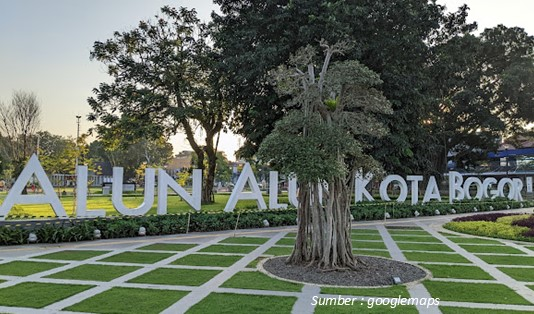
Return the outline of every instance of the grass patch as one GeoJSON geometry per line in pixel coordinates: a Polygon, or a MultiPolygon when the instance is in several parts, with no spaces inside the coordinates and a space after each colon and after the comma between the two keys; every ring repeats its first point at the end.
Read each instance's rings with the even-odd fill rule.
{"type": "Polygon", "coordinates": [[[115,287],[111,289],[91,297],[81,302],[66,308],[67,311],[99,313],[127,314],[134,313],[143,313],[148,314],[155,313],[159,313],[167,308],[185,296],[188,292],[182,291],[160,290],[115,287]]]}
{"type": "Polygon", "coordinates": [[[260,245],[266,243],[269,239],[270,238],[258,237],[230,237],[220,241],[220,243],[239,244],[256,244],[260,245]]]}
{"type": "Polygon", "coordinates": [[[167,258],[168,258],[174,255],[170,253],[158,253],[136,252],[124,252],[106,258],[100,261],[106,262],[127,263],[152,264],[153,264],[167,258]]]}
{"type": "Polygon", "coordinates": [[[362,233],[358,234],[352,234],[351,236],[352,240],[376,240],[381,241],[383,240],[381,236],[378,234],[369,234],[362,233]]]}
{"type": "Polygon", "coordinates": [[[426,242],[437,243],[441,243],[441,241],[434,237],[430,236],[421,236],[401,235],[393,235],[392,238],[397,242],[426,242]]]}
{"type": "Polygon", "coordinates": [[[65,265],[66,264],[54,263],[41,262],[25,261],[14,261],[3,264],[0,264],[0,275],[15,276],[26,276],[37,273],[45,271],[65,265]]]}
{"type": "Polygon", "coordinates": [[[298,234],[294,232],[290,232],[288,233],[283,237],[289,238],[287,237],[292,238],[296,238],[297,235],[298,234]]]}
{"type": "Polygon", "coordinates": [[[498,269],[509,276],[518,281],[529,282],[534,282],[534,271],[531,269],[519,268],[499,267],[498,269]]]}
{"type": "Polygon", "coordinates": [[[379,242],[359,241],[354,241],[353,239],[352,244],[353,248],[359,248],[378,249],[387,249],[387,248],[383,242],[379,242]]]}
{"type": "MultiPolygon", "coordinates": [[[[315,314],[329,314],[333,313],[340,314],[352,314],[356,313],[369,314],[387,314],[391,313],[412,314],[418,314],[419,312],[415,306],[398,306],[393,309],[388,305],[371,305],[375,300],[371,301],[358,301],[354,302],[354,305],[317,305],[315,309],[315,314]]],[[[320,302],[319,298],[317,302],[320,302]]]]}
{"type": "Polygon", "coordinates": [[[262,260],[266,258],[265,256],[261,256],[255,259],[246,266],[248,268],[257,268],[258,263],[262,260]]]}
{"type": "Polygon", "coordinates": [[[201,266],[224,267],[228,267],[232,265],[242,258],[243,256],[222,255],[204,254],[190,254],[179,259],[171,263],[173,265],[178,265],[201,266]]]}
{"type": "Polygon", "coordinates": [[[104,251],[82,250],[65,250],[59,252],[51,253],[33,257],[34,258],[38,259],[61,260],[66,260],[79,261],[84,260],[111,252],[109,251],[104,251]]]}
{"type": "Polygon", "coordinates": [[[448,252],[454,252],[451,248],[444,244],[436,244],[414,243],[397,243],[397,244],[401,250],[405,250],[424,251],[429,251],[448,252]]]}
{"type": "Polygon", "coordinates": [[[292,253],[293,249],[292,247],[286,247],[274,246],[270,248],[263,254],[268,255],[273,255],[278,256],[285,255],[289,255],[292,253]]]}
{"type": "Polygon", "coordinates": [[[257,246],[248,246],[226,245],[219,245],[215,244],[202,249],[198,252],[203,252],[224,253],[230,253],[247,254],[257,249],[257,246]]]}
{"type": "Polygon", "coordinates": [[[423,264],[419,265],[427,269],[432,272],[433,277],[440,278],[451,278],[462,279],[485,280],[494,280],[494,278],[490,275],[480,268],[475,266],[453,265],[445,265],[423,264]]]}
{"type": "Polygon", "coordinates": [[[510,304],[531,305],[531,303],[526,300],[511,289],[504,285],[500,284],[466,283],[443,282],[431,281],[427,281],[423,283],[434,298],[438,298],[442,301],[469,302],[503,304],[510,304]]]}
{"type": "Polygon", "coordinates": [[[93,287],[89,285],[54,284],[50,283],[24,282],[13,286],[0,289],[0,306],[24,307],[35,308],[41,308],[69,297],[93,287]]]}
{"type": "Polygon", "coordinates": [[[222,293],[212,293],[187,311],[186,314],[201,314],[217,312],[223,314],[246,313],[254,313],[263,314],[272,313],[274,314],[291,313],[292,308],[297,299],[296,297],[265,296],[222,293]]]}
{"type": "Polygon", "coordinates": [[[388,251],[367,250],[361,250],[355,249],[354,251],[353,249],[353,254],[358,255],[366,255],[382,257],[390,258],[391,256],[388,251]]]}
{"type": "Polygon", "coordinates": [[[523,252],[515,248],[502,245],[473,245],[463,244],[459,246],[463,248],[467,251],[473,253],[491,253],[512,254],[524,254],[523,252]]]}
{"type": "Polygon", "coordinates": [[[434,262],[457,263],[472,263],[462,256],[458,254],[447,254],[435,253],[413,252],[403,252],[406,258],[411,261],[430,262],[434,262]]]}
{"type": "Polygon", "coordinates": [[[448,237],[449,240],[455,243],[460,244],[502,244],[502,243],[496,240],[484,239],[480,238],[464,237],[448,237]]]}
{"type": "Polygon", "coordinates": [[[529,311],[517,311],[513,310],[483,309],[472,308],[450,307],[439,307],[439,308],[443,314],[484,314],[488,313],[495,314],[530,314],[533,312],[529,311]]]}
{"type": "Polygon", "coordinates": [[[385,297],[396,298],[400,296],[404,298],[409,298],[410,296],[405,286],[399,285],[401,286],[394,286],[387,288],[344,288],[322,287],[321,290],[322,294],[342,295],[355,296],[374,296],[385,297]]]}
{"type": "Polygon", "coordinates": [[[378,235],[380,234],[378,230],[374,229],[352,229],[351,232],[353,234],[371,234],[378,235]]]}
{"type": "Polygon", "coordinates": [[[287,238],[283,238],[276,242],[276,245],[281,245],[294,246],[295,242],[295,239],[287,238]]]}
{"type": "Polygon", "coordinates": [[[133,271],[140,269],[140,267],[130,266],[116,266],[106,265],[86,264],[67,270],[47,276],[47,278],[66,279],[82,280],[95,281],[101,281],[106,282],[122,276],[127,274],[133,271]]]}
{"type": "Polygon", "coordinates": [[[522,256],[499,256],[481,255],[477,255],[479,258],[486,262],[490,264],[499,265],[523,265],[534,266],[534,257],[522,256]]]}
{"type": "Polygon", "coordinates": [[[147,273],[127,281],[133,283],[155,284],[168,285],[198,286],[202,285],[221,272],[217,270],[206,270],[184,269],[162,268],[157,268],[147,273]]]}
{"type": "Polygon", "coordinates": [[[149,250],[162,251],[166,251],[179,252],[187,250],[197,246],[196,244],[192,244],[172,243],[156,243],[154,244],[153,244],[137,248],[137,250],[149,250]]]}
{"type": "Polygon", "coordinates": [[[262,273],[258,272],[238,272],[227,281],[221,285],[221,287],[230,288],[246,289],[267,290],[299,292],[302,290],[303,285],[295,283],[287,282],[275,279],[268,276],[262,273]]]}
{"type": "Polygon", "coordinates": [[[534,246],[526,246],[526,248],[528,248],[530,250],[534,251],[534,246]]]}

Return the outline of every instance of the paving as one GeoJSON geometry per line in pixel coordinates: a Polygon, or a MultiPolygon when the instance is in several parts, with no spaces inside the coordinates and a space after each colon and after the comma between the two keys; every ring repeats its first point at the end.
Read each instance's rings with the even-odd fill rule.
{"type": "MultiPolygon", "coordinates": [[[[96,297],[104,297],[121,288],[133,291],[174,291],[185,294],[156,312],[169,313],[198,312],[204,304],[222,295],[230,301],[217,304],[212,313],[241,313],[257,312],[270,313],[377,313],[368,305],[377,303],[377,299],[390,304],[396,298],[390,295],[384,297],[379,293],[358,295],[358,290],[330,290],[311,284],[297,286],[268,286],[273,279],[257,271],[256,261],[264,257],[289,254],[295,227],[259,229],[92,241],[88,242],[0,247],[0,313],[82,313],[74,311],[81,305],[88,304],[96,297]],[[43,306],[29,307],[24,302],[14,305],[9,303],[4,293],[30,283],[42,283],[50,285],[86,285],[83,291],[52,300],[43,306]],[[289,304],[285,310],[273,310],[267,302],[261,310],[231,307],[243,297],[267,297],[274,302],[284,299],[289,304]],[[88,278],[77,270],[87,266],[111,270],[128,269],[112,278],[102,279],[99,272],[88,278]],[[342,306],[314,304],[314,300],[340,297],[357,299],[356,304],[342,306]],[[35,267],[22,274],[23,267],[35,267]],[[174,246],[168,244],[192,244],[183,246],[174,246]],[[162,244],[156,247],[148,247],[152,244],[162,244]]],[[[406,285],[408,297],[414,299],[440,298],[439,306],[423,304],[415,306],[381,306],[382,312],[414,313],[462,313],[472,308],[487,312],[502,310],[507,313],[522,312],[534,312],[534,276],[530,275],[534,270],[534,244],[498,239],[486,241],[482,238],[459,234],[442,229],[441,225],[460,214],[397,220],[358,222],[353,223],[355,253],[385,257],[429,267],[466,267],[483,273],[478,279],[468,272],[450,276],[437,274],[425,281],[406,285]],[[469,300],[467,296],[450,295],[438,289],[446,284],[479,287],[495,287],[514,296],[508,300],[501,300],[498,294],[483,300],[469,300]],[[510,258],[510,262],[499,264],[487,258],[510,258]],[[515,272],[525,270],[523,277],[515,272]],[[483,250],[496,250],[489,253],[483,250]]],[[[533,212],[532,208],[506,212],[533,212]]],[[[90,312],[103,313],[107,311],[96,308],[90,312]]],[[[130,309],[124,306],[124,313],[136,313],[130,309]]],[[[115,311],[122,312],[120,303],[115,311]]]]}

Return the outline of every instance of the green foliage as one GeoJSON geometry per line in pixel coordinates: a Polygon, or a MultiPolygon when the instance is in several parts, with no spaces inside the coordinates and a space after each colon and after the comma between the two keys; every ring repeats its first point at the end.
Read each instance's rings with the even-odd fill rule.
{"type": "Polygon", "coordinates": [[[523,227],[512,226],[508,224],[492,222],[482,221],[477,221],[473,222],[450,222],[444,225],[444,228],[454,231],[464,233],[476,235],[500,238],[513,240],[530,241],[534,241],[534,238],[527,238],[523,236],[523,233],[529,230],[529,228],[523,227]]]}

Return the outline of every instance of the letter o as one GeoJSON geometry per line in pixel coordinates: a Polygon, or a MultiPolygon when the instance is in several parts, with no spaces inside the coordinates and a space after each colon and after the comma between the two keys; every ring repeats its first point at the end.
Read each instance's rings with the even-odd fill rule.
{"type": "Polygon", "coordinates": [[[387,192],[387,188],[389,184],[395,181],[399,182],[400,194],[398,198],[397,197],[397,202],[405,202],[408,194],[408,189],[406,181],[400,176],[398,175],[389,175],[381,182],[380,187],[380,195],[382,200],[387,201],[391,201],[391,200],[387,192]]]}
{"type": "Polygon", "coordinates": [[[509,186],[509,190],[507,198],[511,200],[514,199],[515,193],[515,185],[512,180],[513,179],[508,178],[504,178],[500,180],[498,184],[498,192],[500,197],[505,197],[504,193],[504,189],[505,185],[508,185],[509,186]]]}
{"type": "Polygon", "coordinates": [[[483,196],[483,187],[482,183],[480,179],[476,177],[470,177],[465,180],[463,185],[464,193],[467,199],[472,199],[471,195],[470,194],[470,188],[473,183],[476,187],[476,193],[474,198],[481,200],[483,196]]]}

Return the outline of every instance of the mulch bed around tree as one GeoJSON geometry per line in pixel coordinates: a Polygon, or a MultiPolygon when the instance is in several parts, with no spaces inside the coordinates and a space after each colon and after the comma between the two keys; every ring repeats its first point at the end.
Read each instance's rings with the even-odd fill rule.
{"type": "Polygon", "coordinates": [[[286,264],[287,256],[269,258],[259,265],[260,269],[267,274],[279,278],[277,279],[321,285],[356,287],[370,287],[389,286],[394,285],[393,277],[399,277],[402,284],[421,280],[427,277],[428,273],[420,267],[406,263],[389,259],[367,256],[357,256],[361,262],[358,270],[334,271],[323,271],[313,267],[299,266],[286,264]]]}

